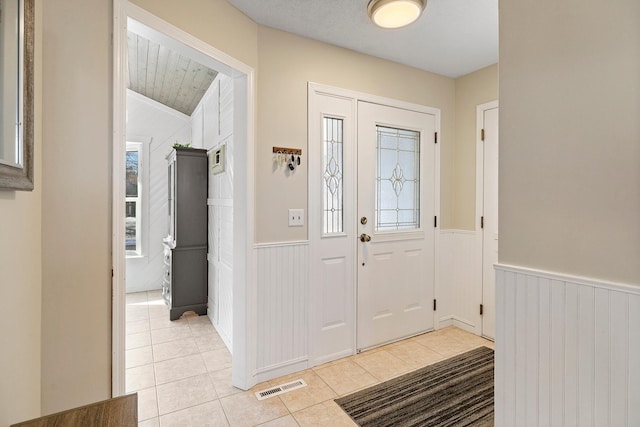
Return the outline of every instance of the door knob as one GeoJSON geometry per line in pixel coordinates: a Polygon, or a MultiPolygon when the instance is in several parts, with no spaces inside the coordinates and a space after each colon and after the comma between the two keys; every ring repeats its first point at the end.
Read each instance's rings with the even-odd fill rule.
{"type": "Polygon", "coordinates": [[[369,242],[371,240],[371,236],[368,235],[364,233],[359,236],[361,242],[369,242]]]}

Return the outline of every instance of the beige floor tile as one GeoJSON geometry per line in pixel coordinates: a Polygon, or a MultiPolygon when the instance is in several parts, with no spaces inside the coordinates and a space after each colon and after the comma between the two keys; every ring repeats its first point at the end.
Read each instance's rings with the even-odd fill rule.
{"type": "Polygon", "coordinates": [[[332,400],[327,401],[294,413],[293,415],[300,427],[324,427],[328,426],[335,427],[348,427],[357,426],[345,412],[332,400]]]}
{"type": "Polygon", "coordinates": [[[200,354],[186,356],[159,362],[154,364],[156,379],[156,384],[159,385],[174,381],[181,380],[190,377],[206,373],[206,367],[200,354]]]}
{"type": "Polygon", "coordinates": [[[156,387],[146,389],[138,391],[138,421],[143,421],[149,419],[158,417],[158,408],[156,391],[156,387]]]}
{"type": "Polygon", "coordinates": [[[130,334],[125,336],[125,350],[129,350],[142,347],[149,346],[151,345],[151,335],[149,331],[145,331],[147,332],[142,332],[134,334],[130,334]]]}
{"type": "Polygon", "coordinates": [[[353,360],[381,382],[409,371],[410,367],[403,361],[392,355],[388,351],[383,350],[369,354],[361,353],[358,358],[353,360]]]}
{"type": "Polygon", "coordinates": [[[372,385],[379,381],[358,364],[350,360],[346,360],[342,362],[314,369],[317,375],[321,377],[338,395],[344,395],[352,392],[372,385]]]}
{"type": "Polygon", "coordinates": [[[414,370],[436,362],[443,359],[442,355],[416,342],[404,340],[389,347],[386,351],[404,362],[408,366],[410,370],[414,370]]]}
{"type": "Polygon", "coordinates": [[[149,314],[149,318],[164,317],[169,319],[170,313],[168,306],[163,302],[149,302],[149,308],[148,306],[149,314]]]}
{"type": "Polygon", "coordinates": [[[219,349],[201,353],[208,371],[211,372],[222,369],[228,368],[232,366],[232,357],[230,352],[225,348],[221,348],[223,349],[219,349]]]}
{"type": "Polygon", "coordinates": [[[188,321],[185,319],[179,319],[171,321],[168,315],[167,316],[155,317],[149,319],[150,325],[150,329],[152,330],[169,328],[183,326],[188,325],[188,321]]]}
{"type": "Polygon", "coordinates": [[[494,342],[482,337],[458,328],[453,327],[448,333],[448,335],[460,341],[473,347],[484,346],[490,347],[488,346],[494,342]]]}
{"type": "Polygon", "coordinates": [[[153,387],[155,386],[154,365],[145,365],[143,366],[127,369],[125,372],[126,382],[126,392],[128,393],[153,387]]]}
{"type": "Polygon", "coordinates": [[[149,319],[143,319],[141,320],[131,321],[127,321],[125,325],[126,335],[138,333],[150,331],[150,326],[149,319]]]}
{"type": "Polygon", "coordinates": [[[149,301],[155,300],[159,300],[163,301],[162,290],[160,289],[156,289],[158,290],[147,291],[147,297],[149,301]]]}
{"type": "Polygon", "coordinates": [[[125,300],[127,305],[139,303],[145,303],[148,301],[146,292],[136,292],[134,293],[127,293],[125,296],[125,300]]]}
{"type": "Polygon", "coordinates": [[[229,426],[227,419],[219,401],[215,400],[210,402],[171,413],[160,417],[160,427],[183,427],[188,426],[209,427],[218,427],[229,426]]]}
{"type": "MultiPolygon", "coordinates": [[[[302,379],[306,382],[307,386],[282,394],[279,396],[282,401],[290,412],[294,412],[314,405],[338,396],[313,370],[307,370],[302,372],[294,374],[281,378],[280,381],[284,383],[298,379],[302,379]]],[[[270,381],[273,385],[277,385],[274,381],[270,381]]]]}
{"type": "Polygon", "coordinates": [[[218,399],[215,389],[211,380],[207,374],[203,374],[197,376],[157,386],[157,402],[159,415],[163,415],[190,407],[198,405],[218,399]]]}
{"type": "Polygon", "coordinates": [[[225,348],[227,348],[223,341],[215,331],[214,333],[202,335],[194,335],[194,338],[198,347],[201,352],[203,352],[225,348]]]}
{"type": "Polygon", "coordinates": [[[260,425],[257,427],[299,427],[298,423],[297,423],[292,415],[287,415],[287,416],[270,421],[260,425]]]}
{"type": "Polygon", "coordinates": [[[159,329],[151,331],[151,340],[154,345],[168,342],[173,341],[180,340],[192,337],[188,324],[184,324],[179,326],[171,328],[159,329]]]}
{"type": "Polygon", "coordinates": [[[159,427],[160,425],[158,417],[156,417],[138,423],[138,427],[159,427]]]}
{"type": "Polygon", "coordinates": [[[474,346],[460,341],[446,334],[428,333],[414,338],[412,340],[440,354],[445,357],[449,357],[472,349],[474,346]]]}
{"type": "Polygon", "coordinates": [[[125,355],[125,364],[126,368],[131,368],[139,366],[147,365],[153,363],[153,357],[152,350],[151,346],[147,346],[143,347],[135,348],[130,350],[126,350],[125,355]]]}
{"type": "Polygon", "coordinates": [[[190,336],[189,338],[176,340],[153,345],[153,361],[158,362],[199,353],[199,350],[194,339],[190,336]]]}
{"type": "Polygon", "coordinates": [[[232,427],[251,427],[286,416],[289,412],[278,396],[272,397],[266,400],[258,401],[253,393],[249,392],[244,392],[220,399],[223,408],[229,422],[232,427]]]}
{"type": "Polygon", "coordinates": [[[195,315],[186,317],[190,325],[212,325],[211,321],[207,315],[199,315],[195,315]]]}
{"type": "Polygon", "coordinates": [[[131,305],[127,305],[125,314],[125,318],[127,322],[135,321],[140,320],[149,319],[149,312],[148,307],[144,304],[140,305],[135,304],[131,305]]]}
{"type": "Polygon", "coordinates": [[[208,373],[211,379],[215,388],[217,394],[220,398],[244,392],[238,388],[237,388],[232,385],[232,372],[231,368],[225,368],[227,369],[218,370],[208,373]]]}
{"type": "Polygon", "coordinates": [[[189,325],[194,336],[217,334],[217,333],[207,316],[199,316],[195,317],[189,318],[189,325]]]}

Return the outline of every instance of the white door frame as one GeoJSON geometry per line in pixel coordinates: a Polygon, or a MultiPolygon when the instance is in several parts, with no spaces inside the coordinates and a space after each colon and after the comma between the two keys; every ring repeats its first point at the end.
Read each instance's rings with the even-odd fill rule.
{"type": "Polygon", "coordinates": [[[232,384],[243,389],[248,389],[255,384],[255,373],[257,362],[255,339],[257,328],[256,266],[253,247],[254,239],[254,176],[255,106],[255,72],[252,68],[126,0],[113,0],[114,13],[113,56],[113,143],[112,258],[112,397],[125,394],[125,267],[124,216],[126,125],[126,89],[127,31],[129,18],[162,36],[169,45],[174,44],[185,45],[193,50],[205,64],[216,64],[212,67],[234,79],[234,134],[235,148],[234,165],[236,171],[245,171],[234,176],[234,215],[233,330],[233,355],[232,384]]]}
{"type": "MultiPolygon", "coordinates": [[[[483,301],[483,294],[482,290],[483,284],[483,231],[481,221],[484,211],[483,207],[484,203],[483,199],[484,185],[484,151],[482,137],[482,133],[485,111],[498,108],[500,102],[497,100],[481,104],[476,106],[476,218],[475,222],[476,238],[476,272],[479,285],[480,286],[477,294],[481,305],[483,301]]],[[[482,318],[478,313],[478,320],[476,330],[477,335],[483,335],[482,318]]]]}
{"type": "MultiPolygon", "coordinates": [[[[435,127],[438,137],[434,155],[435,159],[435,177],[434,212],[438,219],[434,237],[434,252],[436,260],[439,249],[439,233],[441,221],[440,214],[440,147],[442,139],[441,132],[441,114],[440,109],[389,98],[321,84],[308,82],[308,112],[309,117],[315,109],[311,106],[316,95],[323,95],[352,100],[354,104],[354,111],[355,141],[358,141],[357,128],[357,103],[361,101],[434,115],[436,122],[435,127]]],[[[315,164],[310,161],[308,171],[309,175],[308,184],[308,220],[309,226],[308,235],[312,250],[310,256],[314,256],[314,248],[318,246],[320,233],[312,233],[311,227],[321,227],[322,225],[320,213],[313,207],[319,204],[314,202],[321,198],[321,188],[311,176],[315,173],[319,173],[315,164]]],[[[354,311],[352,354],[356,352],[357,331],[356,327],[357,293],[357,253],[354,252],[352,269],[354,280],[352,286],[354,311]]],[[[310,153],[317,151],[319,142],[315,138],[310,125],[308,131],[308,149],[310,153]]],[[[438,299],[439,291],[439,270],[438,263],[434,261],[434,298],[438,299]]],[[[315,342],[318,333],[314,328],[317,322],[310,321],[309,326],[309,342],[315,342]]],[[[309,358],[311,365],[319,359],[324,363],[332,359],[325,358],[322,354],[310,354],[309,358]]],[[[433,312],[434,318],[434,329],[439,329],[439,318],[437,310],[433,312]]],[[[313,294],[314,280],[315,275],[313,269],[310,272],[310,280],[311,294],[313,294]]],[[[357,165],[357,142],[353,153],[354,157],[353,162],[348,166],[357,165]]],[[[315,319],[313,301],[310,299],[310,318],[315,319]]],[[[354,186],[352,194],[357,194],[357,180],[354,180],[354,186]]],[[[357,211],[353,210],[355,216],[351,220],[357,222],[357,211]]],[[[357,248],[354,235],[353,250],[357,252],[357,248]]],[[[313,118],[308,117],[308,123],[313,123],[313,118]]],[[[315,265],[315,259],[312,259],[311,266],[315,265]]],[[[357,225],[353,230],[358,230],[357,225]]]]}

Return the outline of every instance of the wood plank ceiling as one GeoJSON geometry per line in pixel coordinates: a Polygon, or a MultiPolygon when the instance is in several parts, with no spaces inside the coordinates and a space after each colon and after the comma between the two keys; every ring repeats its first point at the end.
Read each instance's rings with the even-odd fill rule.
{"type": "Polygon", "coordinates": [[[128,31],[128,88],[140,94],[190,116],[198,104],[216,76],[217,72],[177,52],[134,33],[128,31]]]}

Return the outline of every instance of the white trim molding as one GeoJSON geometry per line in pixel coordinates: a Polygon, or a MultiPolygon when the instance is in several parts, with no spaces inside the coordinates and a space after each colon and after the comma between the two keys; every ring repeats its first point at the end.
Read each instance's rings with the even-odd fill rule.
{"type": "Polygon", "coordinates": [[[496,365],[495,370],[496,426],[539,425],[621,426],[640,425],[640,320],[640,286],[557,273],[510,265],[496,265],[496,365]]]}

